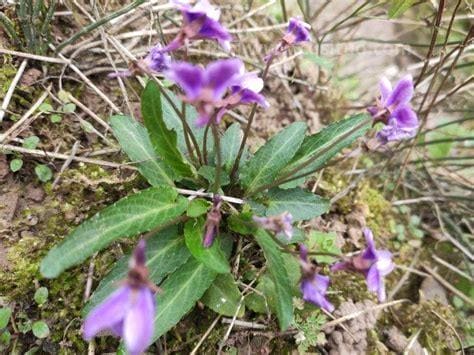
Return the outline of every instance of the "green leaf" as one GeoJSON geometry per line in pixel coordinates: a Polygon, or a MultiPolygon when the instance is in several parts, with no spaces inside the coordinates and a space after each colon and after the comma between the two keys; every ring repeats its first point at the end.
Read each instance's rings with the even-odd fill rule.
{"type": "Polygon", "coordinates": [[[42,103],[38,108],[39,111],[44,113],[48,113],[54,110],[50,103],[42,103]]]}
{"type": "Polygon", "coordinates": [[[150,188],[120,200],[113,205],[108,207],[80,225],[59,245],[50,250],[42,262],[40,269],[44,277],[51,278],[56,277],[63,271],[71,266],[81,263],[88,257],[121,237],[130,237],[140,233],[145,232],[170,222],[182,214],[186,209],[188,200],[180,196],[174,188],[164,186],[150,188]]]}
{"type": "Polygon", "coordinates": [[[388,13],[389,18],[391,19],[399,17],[413,5],[416,1],[417,0],[392,0],[391,3],[388,13]]]}
{"type": "MultiPolygon", "coordinates": [[[[163,113],[163,119],[169,129],[174,130],[177,134],[179,148],[183,152],[187,152],[183,130],[183,125],[180,118],[174,110],[166,98],[163,98],[161,105],[163,113]]],[[[202,145],[205,128],[200,128],[196,126],[195,122],[198,116],[196,109],[192,105],[185,104],[186,117],[186,121],[191,131],[195,136],[199,147],[202,151],[202,145]]],[[[182,109],[183,103],[172,91],[165,89],[167,95],[178,109],[182,109]]],[[[213,147],[214,143],[212,134],[208,134],[208,147],[213,147]]]]}
{"type": "Polygon", "coordinates": [[[62,116],[58,114],[52,114],[50,117],[50,121],[53,123],[60,123],[62,120],[62,116]]]}
{"type": "Polygon", "coordinates": [[[237,317],[243,317],[245,310],[243,303],[240,308],[238,307],[242,296],[231,274],[227,273],[218,275],[210,287],[206,292],[201,300],[205,305],[220,314],[231,317],[235,315],[238,309],[237,317]]]}
{"type": "MultiPolygon", "coordinates": [[[[148,239],[146,251],[146,264],[149,270],[149,278],[154,284],[158,284],[162,281],[164,277],[173,272],[190,258],[190,254],[185,245],[182,235],[179,235],[177,226],[174,226],[157,233],[148,239]]],[[[99,304],[116,289],[117,285],[127,276],[130,254],[123,257],[116,262],[112,270],[104,277],[84,308],[83,313],[85,316],[93,308],[99,304]]]]}
{"type": "MultiPolygon", "coordinates": [[[[446,139],[462,136],[463,130],[460,125],[456,124],[445,126],[433,131],[427,133],[426,138],[427,141],[446,139]]],[[[455,143],[456,142],[450,141],[447,141],[438,143],[434,144],[431,144],[426,147],[430,156],[433,158],[443,158],[448,157],[455,143]]],[[[447,121],[439,121],[440,124],[447,121]]]]}
{"type": "Polygon", "coordinates": [[[265,203],[267,205],[266,216],[271,216],[280,214],[286,211],[291,213],[294,221],[307,220],[321,215],[329,211],[330,201],[308,191],[298,188],[284,190],[276,188],[268,191],[265,203]]]}
{"type": "Polygon", "coordinates": [[[287,329],[293,320],[293,306],[292,301],[291,286],[285,266],[283,257],[277,245],[268,234],[264,230],[259,229],[255,236],[257,242],[263,250],[267,263],[268,270],[275,287],[275,292],[276,298],[275,303],[276,313],[279,321],[280,329],[283,331],[287,329]]]}
{"type": "Polygon", "coordinates": [[[121,146],[132,162],[136,162],[140,172],[148,181],[151,185],[155,186],[163,184],[173,186],[175,175],[172,169],[165,165],[156,154],[154,150],[147,132],[143,126],[133,119],[127,116],[112,116],[110,122],[114,134],[121,146]]]}
{"type": "Polygon", "coordinates": [[[288,166],[283,171],[280,176],[282,176],[296,168],[302,164],[311,161],[308,165],[298,171],[295,175],[313,171],[321,167],[340,151],[351,144],[358,138],[366,133],[372,123],[370,117],[366,114],[359,114],[331,124],[314,135],[306,136],[300,148],[288,166]]]}
{"type": "Polygon", "coordinates": [[[155,328],[152,342],[161,336],[178,323],[181,318],[186,314],[203,295],[212,283],[217,275],[215,272],[205,267],[206,266],[192,257],[185,264],[168,277],[162,285],[160,285],[163,291],[157,294],[157,312],[155,316],[155,328]]]}
{"type": "Polygon", "coordinates": [[[306,124],[302,122],[295,122],[273,137],[263,146],[257,152],[247,163],[242,170],[241,180],[247,191],[247,196],[259,187],[272,182],[275,178],[293,157],[298,150],[304,138],[304,134],[306,130],[306,124]]]}
{"type": "Polygon", "coordinates": [[[163,119],[163,113],[161,103],[161,95],[157,84],[152,81],[150,81],[144,90],[141,98],[142,106],[142,113],[145,125],[149,133],[150,139],[155,151],[163,160],[166,164],[174,169],[178,176],[185,177],[195,175],[190,165],[185,162],[177,146],[177,139],[176,132],[168,129],[163,119]]]}
{"type": "Polygon", "coordinates": [[[24,139],[22,145],[24,148],[31,149],[36,149],[40,141],[39,137],[35,136],[31,136],[24,139]]]}
{"type": "Polygon", "coordinates": [[[39,180],[43,182],[46,182],[52,179],[53,175],[53,172],[47,165],[39,164],[35,167],[35,172],[39,180]]]}
{"type": "Polygon", "coordinates": [[[33,323],[32,327],[32,331],[35,336],[36,337],[41,339],[49,336],[50,332],[48,325],[43,321],[37,321],[33,323]]]}
{"type": "Polygon", "coordinates": [[[204,218],[200,218],[196,220],[191,220],[186,223],[184,231],[186,245],[193,256],[207,267],[218,273],[226,273],[231,271],[226,257],[219,244],[220,239],[218,235],[211,247],[205,248],[202,243],[205,223],[204,218]]]}
{"type": "MultiPolygon", "coordinates": [[[[203,177],[211,184],[213,184],[215,180],[216,172],[216,168],[211,166],[204,165],[198,170],[198,174],[203,177]]],[[[228,174],[224,171],[221,171],[221,186],[225,186],[229,184],[230,182],[230,178],[228,174]]]]}
{"type": "MultiPolygon", "coordinates": [[[[337,254],[341,254],[341,250],[337,247],[336,240],[337,236],[335,232],[327,233],[316,231],[312,231],[308,237],[307,246],[309,251],[314,252],[323,252],[337,254]]],[[[316,259],[318,263],[331,264],[337,259],[335,257],[324,255],[317,255],[316,259]]]]}
{"type": "Polygon", "coordinates": [[[228,218],[227,221],[228,226],[231,231],[244,235],[251,235],[255,233],[257,228],[255,223],[252,218],[253,214],[249,211],[244,212],[231,214],[228,218]]]}
{"type": "Polygon", "coordinates": [[[2,329],[6,328],[8,324],[12,313],[10,308],[6,307],[0,309],[0,329],[2,329]]]}
{"type": "Polygon", "coordinates": [[[238,151],[243,138],[243,133],[240,127],[240,123],[234,123],[226,130],[221,139],[221,145],[222,163],[224,167],[227,171],[231,170],[235,161],[237,157],[238,151]]]}
{"type": "Polygon", "coordinates": [[[75,112],[76,108],[76,105],[73,103],[67,103],[63,105],[61,110],[65,113],[71,113],[75,112]]]}
{"type": "MultiPolygon", "coordinates": [[[[0,333],[0,345],[4,345],[4,346],[8,347],[10,343],[11,339],[11,333],[7,330],[6,330],[0,333]]],[[[0,350],[2,350],[2,347],[0,346],[0,350]]]]}
{"type": "Polygon", "coordinates": [[[35,291],[34,298],[35,302],[39,305],[46,303],[48,296],[49,293],[47,288],[45,287],[40,287],[35,291]]]}
{"type": "Polygon", "coordinates": [[[304,54],[304,58],[316,65],[329,70],[333,68],[334,64],[331,60],[319,56],[314,53],[309,52],[305,52],[304,54]]]}
{"type": "Polygon", "coordinates": [[[18,171],[22,168],[23,164],[23,160],[21,159],[13,159],[10,163],[10,169],[12,172],[16,172],[18,171]]]}
{"type": "Polygon", "coordinates": [[[201,216],[201,215],[206,214],[211,205],[207,200],[199,198],[196,198],[189,203],[188,208],[186,213],[187,215],[188,216],[193,218],[201,216]]]}

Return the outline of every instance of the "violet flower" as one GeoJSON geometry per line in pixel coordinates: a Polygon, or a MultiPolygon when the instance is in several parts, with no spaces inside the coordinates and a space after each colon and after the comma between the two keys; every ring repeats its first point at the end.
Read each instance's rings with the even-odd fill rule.
{"type": "Polygon", "coordinates": [[[132,64],[129,69],[124,71],[113,73],[108,74],[108,77],[112,78],[117,77],[127,77],[139,74],[144,70],[147,70],[153,73],[160,73],[168,69],[171,61],[171,59],[169,55],[163,51],[162,47],[159,44],[151,48],[149,52],[145,58],[138,60],[138,64],[132,64]]]}
{"type": "Polygon", "coordinates": [[[297,45],[302,43],[311,41],[311,37],[310,32],[311,26],[307,23],[298,18],[291,18],[289,21],[287,31],[278,44],[278,45],[265,56],[265,61],[268,61],[277,55],[286,51],[293,46],[297,45]]]}
{"type": "Polygon", "coordinates": [[[189,5],[188,1],[184,1],[172,0],[171,3],[177,7],[181,11],[183,18],[183,24],[179,34],[162,50],[169,52],[177,49],[183,46],[187,40],[206,39],[216,40],[226,52],[230,51],[230,42],[232,38],[227,30],[219,22],[220,14],[220,10],[211,5],[207,0],[200,0],[193,6],[189,5]]]}
{"type": "Polygon", "coordinates": [[[165,72],[165,76],[182,88],[186,95],[184,101],[191,103],[195,106],[199,114],[196,124],[199,128],[211,123],[212,119],[216,120],[215,115],[216,110],[223,106],[222,98],[227,91],[235,82],[236,77],[240,75],[243,64],[241,60],[237,59],[226,59],[216,61],[211,63],[205,68],[184,62],[180,62],[171,64],[170,69],[165,72]]]}
{"type": "Polygon", "coordinates": [[[222,204],[222,200],[219,195],[215,195],[213,199],[213,205],[210,211],[208,212],[205,224],[205,230],[203,240],[203,247],[207,248],[211,247],[219,231],[219,226],[221,219],[221,214],[220,209],[222,204]]]}
{"type": "Polygon", "coordinates": [[[331,271],[346,270],[364,273],[369,291],[373,292],[377,292],[378,298],[380,302],[384,302],[386,298],[385,287],[383,278],[391,272],[392,272],[395,266],[392,260],[392,254],[387,250],[376,250],[373,235],[369,228],[364,228],[363,232],[367,243],[367,248],[359,254],[353,256],[350,260],[337,263],[331,267],[331,271]]]}
{"type": "Polygon", "coordinates": [[[393,89],[388,79],[382,78],[379,83],[381,95],[377,101],[376,106],[369,107],[368,111],[373,117],[375,122],[383,122],[385,125],[382,130],[378,132],[377,136],[380,141],[385,144],[390,141],[402,140],[411,138],[415,136],[419,125],[418,119],[416,114],[412,109],[409,103],[413,96],[414,90],[413,78],[408,74],[400,80],[393,89]]]}
{"type": "Polygon", "coordinates": [[[235,77],[234,81],[230,87],[231,91],[229,95],[223,99],[221,105],[222,107],[217,114],[216,118],[216,122],[219,123],[226,112],[231,109],[239,105],[243,105],[256,104],[266,109],[270,106],[267,100],[260,93],[264,86],[264,82],[255,72],[245,73],[244,65],[242,63],[240,75],[235,77]]]}
{"type": "Polygon", "coordinates": [[[292,215],[288,212],[283,212],[282,214],[274,216],[266,217],[260,217],[254,216],[253,220],[257,223],[263,228],[267,230],[271,231],[278,235],[284,235],[290,241],[293,235],[292,219],[292,215]]]}
{"type": "Polygon", "coordinates": [[[119,288],[100,304],[93,309],[88,315],[84,323],[84,336],[85,340],[89,341],[99,333],[108,330],[114,335],[123,338],[128,352],[132,355],[137,355],[143,353],[150,343],[154,329],[155,305],[154,293],[158,288],[149,282],[148,277],[148,271],[145,265],[145,241],[141,240],[138,244],[133,255],[127,280],[119,288]]]}
{"type": "Polygon", "coordinates": [[[304,300],[322,308],[329,312],[333,312],[334,307],[326,298],[326,294],[330,281],[329,277],[317,273],[317,267],[309,261],[308,262],[307,249],[304,245],[300,244],[300,261],[302,272],[302,279],[300,287],[304,300]]]}

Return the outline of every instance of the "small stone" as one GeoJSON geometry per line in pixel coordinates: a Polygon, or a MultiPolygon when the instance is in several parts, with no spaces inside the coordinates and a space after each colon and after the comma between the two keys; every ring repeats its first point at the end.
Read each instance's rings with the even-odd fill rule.
{"type": "Polygon", "coordinates": [[[44,200],[45,194],[44,190],[40,187],[36,187],[32,185],[29,185],[26,190],[26,194],[27,198],[36,202],[41,202],[44,200]]]}
{"type": "Polygon", "coordinates": [[[41,77],[42,73],[41,71],[36,68],[32,68],[27,70],[26,70],[22,77],[20,81],[20,85],[25,86],[31,86],[41,77]]]}

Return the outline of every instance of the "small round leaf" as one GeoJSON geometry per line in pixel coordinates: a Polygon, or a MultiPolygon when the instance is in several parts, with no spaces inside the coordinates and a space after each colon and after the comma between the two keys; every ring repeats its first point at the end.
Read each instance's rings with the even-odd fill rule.
{"type": "Polygon", "coordinates": [[[45,287],[41,287],[36,290],[34,297],[35,302],[40,305],[45,303],[47,301],[48,295],[48,289],[45,287]]]}
{"type": "Polygon", "coordinates": [[[10,169],[12,172],[16,172],[18,171],[22,168],[23,164],[23,160],[21,159],[13,159],[10,163],[10,169]]]}
{"type": "Polygon", "coordinates": [[[38,338],[45,338],[49,336],[50,332],[48,325],[43,321],[37,321],[33,323],[32,328],[33,334],[38,338]]]}
{"type": "Polygon", "coordinates": [[[53,173],[51,169],[47,166],[42,164],[40,164],[35,167],[35,172],[40,181],[45,182],[46,182],[52,179],[53,173]]]}

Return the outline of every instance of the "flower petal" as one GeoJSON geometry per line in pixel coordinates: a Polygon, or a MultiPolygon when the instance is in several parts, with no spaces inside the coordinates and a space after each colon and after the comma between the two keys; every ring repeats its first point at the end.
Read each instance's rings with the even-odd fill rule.
{"type": "Polygon", "coordinates": [[[365,227],[363,230],[363,234],[364,234],[366,240],[367,246],[363,254],[363,259],[376,261],[377,250],[376,250],[372,232],[369,228],[365,227]]]}
{"type": "Polygon", "coordinates": [[[196,99],[199,95],[203,87],[204,83],[204,71],[201,67],[192,65],[188,63],[183,62],[179,62],[170,65],[170,69],[165,72],[165,76],[170,80],[174,82],[182,88],[185,92],[187,96],[190,100],[196,99]]]}
{"type": "Polygon", "coordinates": [[[395,265],[392,260],[392,254],[390,251],[386,250],[381,250],[377,251],[377,259],[376,266],[379,272],[382,276],[385,276],[392,272],[395,267],[395,265]]]}
{"type": "Polygon", "coordinates": [[[123,320],[130,305],[130,297],[131,289],[127,286],[122,286],[109,296],[106,300],[91,311],[85,320],[84,325],[84,338],[88,340],[92,339],[98,332],[108,329],[116,329],[116,324],[123,320]]]}
{"type": "Polygon", "coordinates": [[[245,104],[256,103],[259,105],[264,108],[268,108],[270,106],[268,102],[263,95],[260,95],[260,94],[248,89],[243,89],[240,93],[241,96],[240,101],[241,104],[245,104]]]}
{"type": "Polygon", "coordinates": [[[343,262],[338,262],[332,265],[330,269],[331,271],[335,271],[350,270],[352,269],[352,263],[350,262],[345,261],[343,262]]]}
{"type": "Polygon", "coordinates": [[[410,106],[406,105],[401,105],[403,106],[399,106],[392,112],[392,117],[396,118],[397,122],[397,126],[400,128],[411,128],[418,127],[418,119],[416,113],[412,110],[410,106]]]}
{"type": "Polygon", "coordinates": [[[311,282],[307,280],[303,280],[301,284],[301,291],[303,295],[303,299],[316,305],[330,312],[334,311],[334,306],[326,299],[324,295],[319,292],[315,286],[311,282]]]}
{"type": "Polygon", "coordinates": [[[367,271],[366,279],[368,290],[372,292],[376,292],[378,290],[380,286],[380,282],[381,278],[378,270],[375,264],[373,266],[369,268],[368,273],[367,271]]]}
{"type": "Polygon", "coordinates": [[[193,12],[197,12],[206,14],[209,18],[215,20],[216,22],[219,18],[221,14],[220,9],[211,5],[208,0],[199,0],[194,6],[191,11],[193,12]]]}
{"type": "Polygon", "coordinates": [[[414,87],[413,80],[411,75],[407,75],[398,82],[388,98],[384,105],[388,107],[394,105],[398,106],[399,105],[404,105],[408,103],[411,99],[413,95],[414,91],[414,87]]]}
{"type": "Polygon", "coordinates": [[[243,65],[244,65],[242,61],[238,59],[228,59],[224,60],[220,60],[212,63],[206,68],[206,84],[213,89],[213,97],[216,101],[221,98],[227,89],[232,83],[235,78],[235,76],[239,74],[243,65]]]}
{"type": "Polygon", "coordinates": [[[323,294],[325,294],[328,288],[330,281],[329,277],[318,274],[317,274],[314,276],[313,283],[318,291],[323,294]]]}
{"type": "Polygon", "coordinates": [[[382,77],[379,82],[379,87],[381,95],[381,100],[384,104],[389,97],[392,91],[392,87],[390,82],[386,77],[382,77]]]}
{"type": "Polygon", "coordinates": [[[124,321],[124,329],[123,334],[126,347],[131,354],[141,354],[149,345],[154,329],[155,304],[153,295],[150,289],[143,287],[140,289],[135,291],[133,303],[126,315],[124,321]]]}

